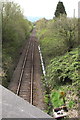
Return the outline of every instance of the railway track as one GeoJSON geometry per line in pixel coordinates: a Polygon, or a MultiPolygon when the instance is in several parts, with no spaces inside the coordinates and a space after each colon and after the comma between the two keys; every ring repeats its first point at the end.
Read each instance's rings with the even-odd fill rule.
{"type": "Polygon", "coordinates": [[[38,41],[35,34],[36,33],[34,29],[29,39],[22,52],[21,56],[14,72],[9,86],[8,88],[13,92],[24,99],[25,100],[32,104],[32,105],[36,106],[41,109],[44,109],[44,103],[43,101],[44,97],[42,92],[41,81],[41,72],[40,61],[40,57],[38,47],[38,41]]]}
{"type": "Polygon", "coordinates": [[[23,63],[20,75],[18,82],[17,91],[16,89],[16,94],[26,100],[32,104],[33,104],[33,85],[34,79],[33,81],[34,76],[33,78],[34,74],[34,71],[33,73],[34,69],[34,61],[33,63],[34,59],[34,37],[32,37],[28,45],[28,48],[26,52],[25,57],[23,61],[23,63]]]}

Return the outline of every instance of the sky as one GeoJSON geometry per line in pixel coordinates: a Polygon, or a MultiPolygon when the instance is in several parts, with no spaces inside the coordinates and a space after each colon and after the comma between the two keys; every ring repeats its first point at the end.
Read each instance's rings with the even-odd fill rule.
{"type": "MultiPolygon", "coordinates": [[[[45,17],[47,19],[52,19],[54,17],[54,13],[56,9],[57,3],[60,1],[58,0],[13,0],[14,2],[19,3],[19,4],[21,7],[24,13],[24,16],[28,17],[26,16],[37,17],[45,17]]],[[[67,16],[69,17],[73,17],[74,10],[75,8],[75,15],[77,18],[78,14],[78,4],[79,0],[61,0],[63,3],[65,7],[66,13],[67,11],[67,16]]]]}

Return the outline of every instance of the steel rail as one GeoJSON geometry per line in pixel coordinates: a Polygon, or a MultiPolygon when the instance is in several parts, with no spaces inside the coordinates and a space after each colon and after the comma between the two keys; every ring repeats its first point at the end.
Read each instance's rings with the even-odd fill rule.
{"type": "Polygon", "coordinates": [[[24,71],[25,65],[26,65],[26,61],[27,59],[30,46],[30,42],[29,41],[28,49],[27,49],[25,57],[23,62],[22,69],[20,75],[19,81],[17,89],[16,94],[19,95],[21,84],[24,71]]]}
{"type": "Polygon", "coordinates": [[[30,80],[30,96],[29,101],[32,105],[33,103],[33,84],[34,70],[34,64],[33,66],[34,62],[34,43],[31,44],[31,42],[29,42],[28,49],[27,49],[25,57],[23,62],[22,69],[20,75],[19,81],[16,93],[19,97],[20,88],[22,83],[22,80],[24,72],[25,67],[27,60],[28,55],[29,53],[29,49],[31,45],[32,47],[32,52],[31,55],[32,53],[31,58],[31,62],[32,60],[31,65],[31,70],[30,77],[31,75],[30,80]]]}
{"type": "Polygon", "coordinates": [[[31,87],[30,99],[30,103],[33,104],[33,86],[34,74],[34,43],[32,46],[32,61],[31,74],[31,86],[30,89],[31,87]]]}

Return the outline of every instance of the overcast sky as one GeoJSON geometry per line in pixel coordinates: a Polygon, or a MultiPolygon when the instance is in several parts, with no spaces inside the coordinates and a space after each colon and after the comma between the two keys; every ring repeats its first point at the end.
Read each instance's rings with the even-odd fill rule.
{"type": "MultiPolygon", "coordinates": [[[[12,0],[15,1],[20,4],[20,5],[24,12],[24,15],[27,16],[39,17],[43,17],[52,19],[54,15],[54,13],[56,9],[57,4],[59,0],[12,0]]],[[[65,7],[68,17],[73,17],[74,10],[75,8],[75,15],[78,16],[78,4],[79,0],[61,0],[63,3],[65,7]]]]}

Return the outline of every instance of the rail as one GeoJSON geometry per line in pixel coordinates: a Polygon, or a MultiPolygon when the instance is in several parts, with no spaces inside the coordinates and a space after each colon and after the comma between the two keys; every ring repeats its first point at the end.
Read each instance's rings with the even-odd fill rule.
{"type": "Polygon", "coordinates": [[[32,105],[33,103],[33,78],[34,74],[33,76],[34,72],[33,73],[34,69],[33,65],[34,53],[34,46],[33,41],[31,45],[31,40],[28,45],[27,52],[26,50],[24,61],[23,59],[23,63],[20,75],[18,85],[16,92],[16,93],[19,97],[19,94],[21,87],[23,77],[25,69],[25,65],[26,65],[29,52],[30,47],[32,44],[32,49],[31,58],[32,62],[31,63],[31,71],[30,75],[31,73],[30,86],[30,100],[29,101],[32,105]]]}

